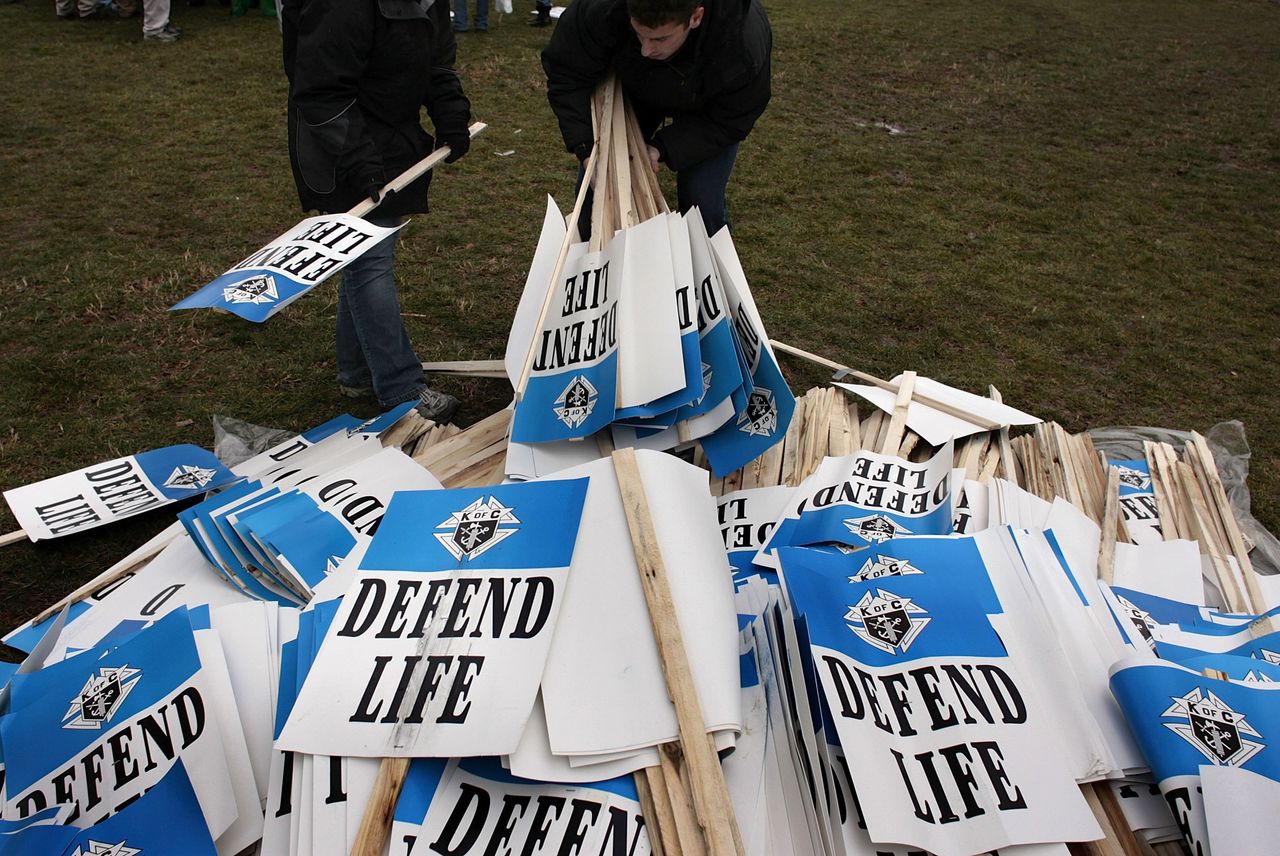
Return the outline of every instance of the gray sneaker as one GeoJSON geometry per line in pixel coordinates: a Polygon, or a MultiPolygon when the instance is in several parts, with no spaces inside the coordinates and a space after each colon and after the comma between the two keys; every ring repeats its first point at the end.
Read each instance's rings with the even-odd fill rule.
{"type": "Polygon", "coordinates": [[[420,415],[440,425],[449,423],[461,405],[458,399],[448,394],[439,392],[427,387],[423,387],[419,394],[419,401],[415,408],[420,415]]]}
{"type": "Polygon", "coordinates": [[[149,33],[144,35],[144,41],[152,42],[169,43],[176,42],[179,38],[178,34],[169,30],[161,30],[154,33],[149,33]]]}

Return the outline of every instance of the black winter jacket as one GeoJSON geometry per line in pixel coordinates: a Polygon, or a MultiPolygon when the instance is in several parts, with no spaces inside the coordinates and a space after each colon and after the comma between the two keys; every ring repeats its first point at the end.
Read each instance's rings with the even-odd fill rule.
{"type": "Polygon", "coordinates": [[[567,150],[575,152],[593,142],[590,101],[594,85],[611,69],[615,71],[647,137],[661,152],[663,162],[676,171],[703,161],[725,147],[745,139],[770,99],[772,33],[760,0],[703,0],[704,16],[700,26],[691,30],[686,44],[668,61],[644,59],[629,19],[625,0],[576,0],[564,12],[541,58],[548,81],[548,98],[558,120],[567,150]],[[664,117],[673,121],[659,130],[664,117]]]}
{"type": "MultiPolygon", "coordinates": [[[[471,109],[455,70],[456,44],[450,21],[448,0],[286,0],[282,10],[284,67],[289,80],[288,130],[291,164],[302,208],[329,213],[346,211],[431,152],[435,140],[420,125],[420,108],[425,107],[440,138],[466,134],[471,109]]],[[[430,172],[387,200],[373,212],[374,216],[395,216],[426,211],[430,172]]]]}

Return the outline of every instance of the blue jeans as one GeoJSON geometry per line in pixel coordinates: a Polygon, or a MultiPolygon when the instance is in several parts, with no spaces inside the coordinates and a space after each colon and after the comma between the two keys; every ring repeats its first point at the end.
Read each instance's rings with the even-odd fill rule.
{"type": "MultiPolygon", "coordinates": [[[[453,27],[455,31],[465,31],[469,30],[468,7],[468,0],[453,0],[453,6],[454,14],[453,27]]],[[[475,30],[480,31],[488,30],[488,22],[489,0],[476,0],[475,30]]]]}
{"type": "MultiPolygon", "coordinates": [[[[372,387],[379,402],[385,409],[415,398],[426,383],[421,363],[413,349],[401,315],[394,275],[394,252],[398,231],[377,244],[342,270],[338,301],[336,331],[336,352],[339,384],[351,387],[372,387]]],[[[370,222],[385,228],[397,225],[400,218],[371,218],[370,222]]]]}
{"type": "MultiPolygon", "coordinates": [[[[696,205],[700,210],[708,235],[713,235],[728,224],[726,190],[740,144],[735,142],[705,160],[677,172],[677,191],[679,212],[686,213],[696,205]]],[[[578,221],[579,231],[584,241],[589,238],[594,194],[587,194],[578,221]]],[[[580,164],[575,194],[584,179],[584,164],[580,164]]]]}

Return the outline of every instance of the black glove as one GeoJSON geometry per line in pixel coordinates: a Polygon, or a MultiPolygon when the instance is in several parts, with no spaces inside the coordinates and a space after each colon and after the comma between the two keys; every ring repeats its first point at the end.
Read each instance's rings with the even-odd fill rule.
{"type": "Polygon", "coordinates": [[[592,152],[593,148],[593,143],[587,142],[583,142],[576,145],[573,150],[574,155],[576,156],[580,163],[585,164],[592,152]]]}
{"type": "Polygon", "coordinates": [[[464,131],[444,134],[439,135],[438,142],[441,147],[446,146],[450,148],[450,154],[444,159],[444,163],[454,163],[469,152],[471,142],[469,132],[464,131]]]}

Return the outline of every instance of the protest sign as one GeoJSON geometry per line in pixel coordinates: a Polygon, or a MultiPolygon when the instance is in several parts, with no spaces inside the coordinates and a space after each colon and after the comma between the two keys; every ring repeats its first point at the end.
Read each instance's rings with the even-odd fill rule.
{"type": "Polygon", "coordinates": [[[234,481],[236,477],[208,451],[197,446],[184,444],[143,452],[136,455],[112,460],[4,492],[4,496],[19,524],[32,541],[59,537],[97,527],[212,490],[234,481]]]}
{"type": "Polygon", "coordinates": [[[315,287],[380,242],[399,230],[400,226],[384,228],[348,214],[336,213],[307,218],[242,260],[186,298],[171,307],[171,311],[200,308],[220,309],[250,321],[261,323],[315,287]]]}
{"type": "Polygon", "coordinates": [[[299,752],[370,757],[506,754],[514,750],[534,700],[560,608],[586,490],[584,481],[518,483],[485,489],[400,492],[395,496],[340,607],[278,742],[278,747],[299,752]],[[351,674],[366,676],[353,684],[351,674]],[[425,521],[435,528],[423,533],[425,521]]]}
{"type": "MultiPolygon", "coordinates": [[[[701,396],[703,387],[697,290],[693,270],[689,231],[682,215],[672,212],[666,215],[675,290],[675,315],[680,345],[679,360],[683,369],[683,377],[678,388],[656,399],[635,407],[620,407],[615,419],[652,418],[669,413],[671,423],[675,421],[675,411],[678,407],[689,404],[701,396]]],[[[625,350],[620,356],[625,359],[625,350]]]]}
{"type": "Polygon", "coordinates": [[[573,245],[549,296],[550,305],[540,329],[535,332],[528,380],[522,396],[518,397],[512,427],[512,439],[518,442],[540,442],[589,436],[612,421],[615,411],[618,377],[618,280],[624,252],[624,238],[619,234],[600,252],[585,253],[586,245],[573,245]]]}
{"type": "MultiPolygon", "coordinates": [[[[1272,782],[1280,781],[1280,757],[1267,750],[1273,735],[1280,733],[1280,685],[1239,683],[1206,677],[1200,673],[1173,663],[1126,660],[1113,665],[1110,683],[1191,852],[1208,855],[1211,851],[1205,815],[1205,799],[1201,783],[1201,769],[1207,766],[1252,772],[1272,782]]],[[[1230,788],[1243,782],[1235,777],[1218,783],[1230,788]]],[[[1236,796],[1228,795],[1228,799],[1246,799],[1245,791],[1236,796]]]]}
{"type": "MultiPolygon", "coordinates": [[[[655,402],[686,387],[682,330],[694,327],[691,313],[680,314],[676,289],[682,284],[687,301],[689,282],[676,283],[669,216],[657,216],[625,229],[621,267],[617,272],[619,293],[617,306],[618,374],[617,407],[622,414],[633,408],[631,415],[642,415],[655,402]]],[[[683,232],[684,248],[687,252],[687,232],[683,232]]],[[[651,410],[655,414],[671,408],[651,410]]]]}
{"type": "Polygon", "coordinates": [[[702,439],[702,446],[713,474],[720,477],[741,467],[781,440],[785,434],[795,408],[795,399],[778,367],[733,244],[728,229],[723,229],[710,239],[714,258],[720,274],[736,339],[744,359],[744,376],[750,383],[745,402],[740,407],[735,401],[735,418],[702,439]]]}
{"type": "Polygon", "coordinates": [[[949,442],[927,462],[915,463],[866,451],[839,458],[826,458],[794,492],[790,505],[756,558],[756,563],[776,567],[772,553],[781,546],[833,543],[861,549],[901,535],[949,534],[951,530],[950,486],[952,449],[949,442]]]}
{"type": "Polygon", "coordinates": [[[1045,717],[987,617],[985,607],[962,575],[907,575],[852,582],[844,574],[788,573],[788,561],[808,551],[789,548],[778,553],[789,597],[808,622],[815,662],[843,749],[858,760],[851,770],[871,840],[918,846],[941,856],[982,852],[1015,844],[1091,840],[1102,836],[1060,754],[1049,744],[1045,717]]]}
{"type": "Polygon", "coordinates": [[[55,657],[60,660],[69,651],[76,651],[100,644],[104,639],[139,630],[182,607],[194,608],[203,605],[211,607],[251,601],[250,597],[211,571],[191,539],[185,535],[175,539],[155,558],[126,581],[107,598],[94,604],[61,635],[55,657]]]}
{"type": "MultiPolygon", "coordinates": [[[[956,440],[1001,426],[1024,426],[1039,423],[1040,419],[996,401],[923,377],[915,377],[911,399],[907,409],[906,425],[931,445],[938,446],[950,440],[956,440]]],[[[900,374],[881,386],[838,383],[834,385],[864,399],[890,415],[895,410],[896,392],[892,389],[903,381],[900,374]]]]}
{"type": "Polygon", "coordinates": [[[486,852],[507,852],[541,856],[561,853],[608,854],[612,856],[648,856],[650,845],[636,790],[629,777],[585,785],[566,785],[524,780],[511,776],[493,759],[457,759],[446,762],[414,761],[395,811],[390,856],[411,856],[424,851],[449,856],[486,852]]]}
{"type": "MultiPolygon", "coordinates": [[[[188,616],[178,612],[112,648],[96,649],[26,676],[13,686],[12,711],[0,720],[0,735],[6,767],[4,818],[21,817],[56,804],[72,804],[70,822],[85,826],[104,819],[160,781],[180,757],[185,762],[209,832],[217,838],[235,823],[239,814],[230,764],[241,760],[248,769],[241,736],[239,759],[234,756],[235,742],[225,740],[221,730],[226,723],[214,712],[214,694],[230,695],[230,687],[218,684],[203,668],[188,616]]],[[[250,772],[249,791],[255,792],[250,772]]]]}
{"type": "MultiPolygon", "coordinates": [[[[226,311],[253,322],[263,322],[337,272],[381,241],[397,232],[403,224],[389,228],[379,227],[362,218],[377,207],[378,199],[365,199],[346,213],[325,214],[305,219],[210,282],[188,297],[171,307],[170,311],[198,308],[212,308],[226,311]]],[[[434,150],[381,188],[384,197],[400,190],[417,180],[450,154],[449,146],[434,150]]],[[[486,124],[477,122],[467,129],[472,137],[485,129],[486,124]]]]}

